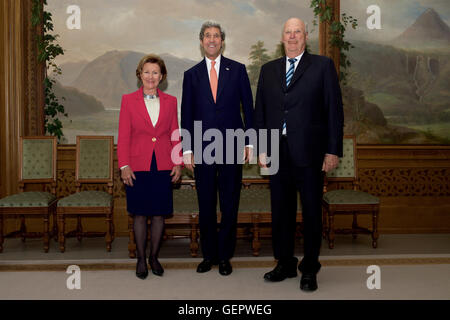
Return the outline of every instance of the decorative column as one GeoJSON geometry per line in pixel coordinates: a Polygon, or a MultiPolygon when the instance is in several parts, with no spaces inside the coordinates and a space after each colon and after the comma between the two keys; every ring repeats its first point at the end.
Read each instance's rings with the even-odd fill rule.
{"type": "Polygon", "coordinates": [[[37,52],[35,36],[40,29],[31,26],[31,18],[32,0],[1,0],[0,5],[0,136],[0,198],[18,191],[19,141],[20,136],[43,135],[44,116],[43,112],[44,98],[43,82],[45,70],[45,66],[37,63],[37,52]]]}
{"type": "MultiPolygon", "coordinates": [[[[330,45],[330,36],[331,38],[330,23],[328,22],[322,22],[321,23],[319,19],[319,54],[330,57],[334,62],[338,74],[339,76],[340,53],[339,49],[330,45]]],[[[333,8],[333,21],[340,21],[340,0],[327,0],[327,5],[333,8]]]]}

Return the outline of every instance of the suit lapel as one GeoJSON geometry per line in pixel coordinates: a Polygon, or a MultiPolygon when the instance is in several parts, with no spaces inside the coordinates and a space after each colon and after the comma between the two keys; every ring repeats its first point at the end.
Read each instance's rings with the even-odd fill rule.
{"type": "Polygon", "coordinates": [[[278,70],[278,76],[281,82],[282,87],[282,91],[285,92],[287,91],[286,82],[286,57],[284,57],[280,59],[277,70],[278,70]]]}
{"type": "Polygon", "coordinates": [[[301,58],[299,63],[296,69],[289,85],[289,88],[293,86],[294,83],[302,76],[309,66],[311,64],[309,55],[306,50],[301,58]]]}
{"type": "Polygon", "coordinates": [[[220,95],[223,90],[224,87],[228,80],[231,69],[228,59],[226,58],[222,55],[221,58],[219,75],[218,84],[218,88],[217,92],[216,101],[218,100],[220,95]]]}
{"type": "Polygon", "coordinates": [[[153,125],[152,123],[145,104],[143,96],[143,87],[141,87],[136,93],[137,110],[140,115],[146,120],[147,124],[149,124],[153,129],[153,125]]]}
{"type": "Polygon", "coordinates": [[[156,123],[155,129],[157,129],[163,121],[163,120],[166,116],[167,111],[168,113],[167,104],[167,95],[159,89],[157,89],[160,101],[160,106],[159,115],[158,119],[156,123]]]}

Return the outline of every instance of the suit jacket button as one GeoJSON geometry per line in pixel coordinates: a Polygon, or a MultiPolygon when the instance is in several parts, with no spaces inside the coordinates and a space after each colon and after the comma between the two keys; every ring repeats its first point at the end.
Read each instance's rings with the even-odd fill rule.
{"type": "Polygon", "coordinates": [[[156,141],[156,137],[153,137],[152,140],[152,142],[155,142],[156,141]]]}

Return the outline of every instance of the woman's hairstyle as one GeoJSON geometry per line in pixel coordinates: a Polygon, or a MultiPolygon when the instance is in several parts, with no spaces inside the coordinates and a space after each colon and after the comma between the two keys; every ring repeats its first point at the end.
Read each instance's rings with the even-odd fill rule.
{"type": "Polygon", "coordinates": [[[162,77],[161,81],[160,83],[164,81],[166,79],[167,75],[167,70],[164,61],[158,56],[154,54],[148,54],[141,59],[136,69],[136,75],[138,82],[138,87],[142,86],[141,75],[143,67],[146,63],[155,63],[159,65],[161,71],[162,77]]]}

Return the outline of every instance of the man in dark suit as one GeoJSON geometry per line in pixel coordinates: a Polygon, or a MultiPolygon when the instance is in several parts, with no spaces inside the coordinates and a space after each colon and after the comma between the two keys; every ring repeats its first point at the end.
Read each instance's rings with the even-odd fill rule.
{"type": "Polygon", "coordinates": [[[220,25],[212,22],[205,22],[202,26],[200,33],[200,45],[205,57],[202,61],[184,73],[181,112],[181,126],[183,130],[189,132],[190,138],[183,136],[183,157],[186,167],[194,172],[199,205],[199,219],[201,246],[204,260],[197,266],[197,272],[203,273],[209,271],[214,264],[219,264],[219,273],[226,276],[232,272],[230,261],[234,253],[236,238],[237,218],[242,177],[242,163],[250,160],[252,156],[252,146],[242,146],[238,151],[233,141],[225,139],[227,129],[244,129],[241,113],[241,103],[245,120],[245,129],[252,128],[253,114],[253,100],[249,81],[245,65],[226,58],[221,54],[225,38],[225,34],[220,25]],[[225,142],[206,155],[209,142],[202,142],[206,130],[219,133],[222,138],[217,137],[212,143],[225,142]],[[217,227],[217,191],[219,195],[220,210],[222,215],[219,227],[217,227]],[[197,130],[199,123],[202,127],[197,130]]]}
{"type": "MultiPolygon", "coordinates": [[[[281,281],[288,277],[297,277],[297,259],[294,255],[295,232],[297,201],[297,189],[300,193],[304,228],[304,256],[298,268],[302,273],[300,288],[305,291],[313,291],[317,289],[316,275],[320,268],[319,257],[322,232],[321,205],[323,182],[323,173],[335,168],[338,163],[338,156],[342,156],[343,124],[343,110],[341,93],[335,68],[332,60],[326,57],[311,54],[306,51],[307,32],[304,22],[297,18],[290,18],[284,25],[282,37],[286,56],[263,65],[260,73],[255,106],[255,129],[279,130],[280,135],[279,150],[279,171],[270,177],[272,212],[272,236],[274,255],[278,262],[275,269],[265,274],[264,278],[269,281],[281,281]]],[[[259,152],[259,162],[261,167],[267,167],[265,152],[259,152]]]]}

